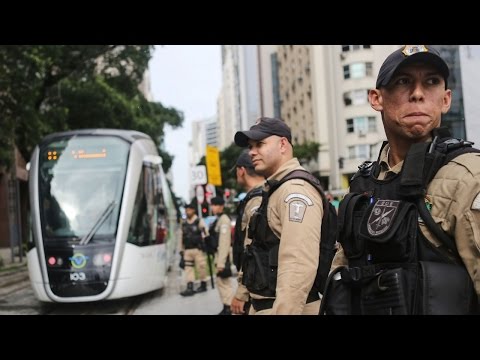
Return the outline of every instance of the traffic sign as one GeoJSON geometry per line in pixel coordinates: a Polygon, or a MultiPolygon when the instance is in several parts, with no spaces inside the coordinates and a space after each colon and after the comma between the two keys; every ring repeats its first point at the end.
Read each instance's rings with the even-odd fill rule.
{"type": "Polygon", "coordinates": [[[203,185],[207,183],[207,174],[205,165],[199,165],[191,168],[191,184],[192,186],[199,185],[203,185]]]}
{"type": "Polygon", "coordinates": [[[222,182],[220,162],[219,153],[218,148],[208,145],[206,147],[206,161],[208,173],[208,183],[212,184],[216,186],[222,186],[222,182]]]}

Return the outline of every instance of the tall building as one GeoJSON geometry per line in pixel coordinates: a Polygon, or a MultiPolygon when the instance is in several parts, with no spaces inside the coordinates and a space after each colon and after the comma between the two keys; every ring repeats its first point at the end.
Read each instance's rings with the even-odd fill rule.
{"type": "Polygon", "coordinates": [[[258,53],[256,45],[222,45],[222,89],[217,103],[219,107],[217,111],[219,124],[219,147],[221,151],[233,143],[234,134],[240,130],[249,128],[260,115],[260,97],[259,74],[258,53]]]}
{"type": "Polygon", "coordinates": [[[435,48],[438,49],[442,57],[448,64],[450,72],[448,83],[448,87],[452,90],[452,101],[450,109],[447,114],[442,115],[442,125],[446,126],[451,130],[453,137],[465,138],[465,114],[464,110],[463,79],[461,72],[461,66],[459,46],[457,45],[434,45],[435,48]]]}
{"type": "Polygon", "coordinates": [[[476,147],[480,147],[480,90],[479,86],[480,82],[480,45],[460,45],[459,50],[460,70],[461,76],[465,123],[465,137],[467,140],[475,142],[476,147]]]}
{"type": "Polygon", "coordinates": [[[320,144],[319,163],[319,174],[324,186],[331,191],[344,191],[348,186],[348,179],[357,171],[359,163],[376,158],[378,150],[386,137],[383,128],[380,114],[372,110],[368,102],[368,90],[375,87],[376,76],[382,63],[388,54],[397,49],[399,45],[327,45],[312,47],[312,88],[314,117],[318,125],[318,140],[320,144]]]}
{"type": "Polygon", "coordinates": [[[318,131],[317,124],[313,116],[312,93],[312,83],[310,74],[311,62],[310,54],[311,45],[280,45],[277,52],[279,88],[279,93],[281,101],[280,116],[290,127],[292,131],[292,140],[293,144],[303,144],[314,141],[318,138],[318,131]]]}
{"type": "Polygon", "coordinates": [[[279,100],[278,91],[278,70],[277,49],[277,45],[257,45],[257,49],[259,61],[258,62],[259,84],[259,96],[260,116],[271,117],[280,117],[280,112],[276,113],[275,108],[275,101],[279,100]]]}

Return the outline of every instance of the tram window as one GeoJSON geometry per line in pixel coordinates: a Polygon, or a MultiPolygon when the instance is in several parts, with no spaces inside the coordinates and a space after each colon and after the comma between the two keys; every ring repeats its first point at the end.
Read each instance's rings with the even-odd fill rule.
{"type": "Polygon", "coordinates": [[[154,244],[156,239],[158,217],[157,198],[158,200],[157,192],[158,194],[156,183],[154,179],[156,178],[156,169],[151,167],[144,167],[140,177],[132,216],[132,220],[129,231],[128,242],[141,246],[145,246],[154,244]]]}
{"type": "Polygon", "coordinates": [[[46,226],[45,229],[48,236],[56,236],[67,234],[71,232],[68,219],[55,197],[51,196],[52,197],[44,198],[43,202],[44,214],[46,222],[46,226]]]}

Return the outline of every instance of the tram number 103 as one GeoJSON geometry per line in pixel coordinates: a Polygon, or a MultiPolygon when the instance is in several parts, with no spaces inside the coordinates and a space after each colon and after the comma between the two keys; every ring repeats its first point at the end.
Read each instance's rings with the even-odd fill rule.
{"type": "Polygon", "coordinates": [[[86,280],[86,276],[84,272],[77,272],[73,273],[70,273],[70,280],[73,281],[81,281],[86,280]]]}

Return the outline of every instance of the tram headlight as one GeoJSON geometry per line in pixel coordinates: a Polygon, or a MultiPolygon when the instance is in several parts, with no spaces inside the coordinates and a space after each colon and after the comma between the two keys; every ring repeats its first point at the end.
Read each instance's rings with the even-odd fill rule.
{"type": "Polygon", "coordinates": [[[99,266],[108,265],[111,263],[112,259],[112,254],[110,253],[98,253],[100,254],[96,254],[93,259],[93,263],[95,266],[99,266]]]}

